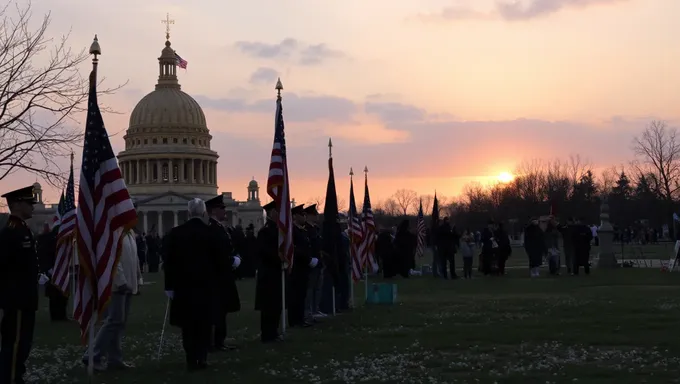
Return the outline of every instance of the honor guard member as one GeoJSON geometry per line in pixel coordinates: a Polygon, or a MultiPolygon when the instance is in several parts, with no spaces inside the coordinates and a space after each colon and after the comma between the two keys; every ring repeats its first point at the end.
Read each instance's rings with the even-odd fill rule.
{"type": "Polygon", "coordinates": [[[267,220],[264,226],[257,234],[257,258],[258,262],[256,278],[256,287],[255,310],[260,310],[261,340],[264,343],[278,342],[283,340],[278,331],[280,321],[283,310],[283,296],[282,278],[283,264],[279,254],[278,241],[279,233],[277,223],[278,212],[274,201],[262,206],[267,216],[267,220]]]}
{"type": "Polygon", "coordinates": [[[310,269],[309,279],[306,296],[305,309],[305,320],[314,323],[318,317],[327,317],[319,311],[323,282],[323,274],[324,272],[321,254],[321,234],[319,228],[316,224],[318,216],[317,205],[315,204],[304,208],[305,216],[305,228],[307,232],[310,244],[311,252],[311,256],[320,260],[316,266],[310,269]]]}
{"type": "Polygon", "coordinates": [[[35,201],[33,187],[27,187],[1,195],[7,200],[10,213],[6,226],[0,230],[0,296],[0,309],[4,312],[0,328],[0,384],[20,384],[25,382],[23,378],[26,371],[25,363],[29,356],[33,338],[36,313],[38,306],[38,284],[45,284],[48,280],[46,276],[40,273],[35,241],[26,221],[32,217],[35,201]]]}
{"type": "Polygon", "coordinates": [[[288,297],[288,320],[291,327],[299,326],[308,327],[313,324],[305,320],[305,303],[309,279],[310,269],[316,267],[319,258],[313,257],[308,234],[304,227],[305,223],[305,218],[304,205],[300,205],[291,209],[294,224],[293,229],[294,258],[289,280],[289,289],[286,291],[291,293],[288,297]]]}
{"type": "Polygon", "coordinates": [[[210,217],[209,222],[210,228],[215,231],[221,240],[221,252],[217,259],[221,261],[221,267],[219,273],[220,278],[218,282],[218,299],[215,308],[215,318],[214,325],[213,342],[212,346],[214,350],[221,351],[235,349],[235,346],[225,344],[227,336],[227,314],[240,311],[240,299],[237,286],[235,280],[235,271],[241,263],[241,259],[238,255],[234,255],[234,249],[230,237],[225,228],[220,222],[225,219],[226,212],[222,194],[206,201],[206,208],[210,217]]]}

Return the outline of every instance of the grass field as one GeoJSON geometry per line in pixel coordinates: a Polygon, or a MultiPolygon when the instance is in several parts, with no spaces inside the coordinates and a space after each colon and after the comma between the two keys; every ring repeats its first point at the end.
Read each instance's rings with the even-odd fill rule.
{"type": "MultiPolygon", "coordinates": [[[[178,331],[170,327],[161,360],[155,359],[165,306],[160,273],[145,278],[158,283],[144,287],[143,295],[135,297],[124,347],[126,358],[137,367],[125,372],[104,372],[96,375],[95,383],[345,383],[555,383],[568,382],[591,383],[659,383],[680,382],[680,340],[674,336],[680,316],[680,275],[649,269],[631,269],[595,270],[591,276],[529,279],[525,270],[515,269],[503,278],[478,278],[468,281],[445,281],[424,277],[395,280],[399,288],[399,304],[392,306],[361,306],[353,312],[331,318],[311,329],[289,331],[285,344],[262,346],[257,339],[259,330],[258,313],[253,310],[254,280],[243,280],[239,284],[244,311],[229,316],[231,335],[241,350],[210,355],[210,371],[186,374],[178,331]]],[[[86,373],[78,361],[83,350],[78,344],[77,324],[50,324],[46,309],[40,310],[28,379],[36,383],[86,383],[86,373]]],[[[363,283],[356,286],[357,297],[363,292],[363,283]]]]}

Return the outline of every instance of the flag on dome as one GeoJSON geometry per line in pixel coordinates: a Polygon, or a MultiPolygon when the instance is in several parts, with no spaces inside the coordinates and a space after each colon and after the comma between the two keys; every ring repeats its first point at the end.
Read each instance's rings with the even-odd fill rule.
{"type": "Polygon", "coordinates": [[[175,52],[176,65],[183,69],[187,69],[188,63],[188,61],[184,59],[175,52]]]}

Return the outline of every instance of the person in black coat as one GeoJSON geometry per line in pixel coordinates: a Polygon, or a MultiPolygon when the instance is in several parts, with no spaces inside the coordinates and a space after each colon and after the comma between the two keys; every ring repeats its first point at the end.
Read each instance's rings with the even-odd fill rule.
{"type": "Polygon", "coordinates": [[[572,236],[572,241],[574,248],[574,263],[572,271],[574,275],[579,275],[579,266],[583,266],[586,275],[589,275],[590,271],[589,259],[591,246],[591,242],[593,238],[591,229],[584,223],[583,219],[578,219],[573,227],[572,236]]]}
{"type": "Polygon", "coordinates": [[[538,277],[540,273],[539,271],[542,261],[543,256],[547,251],[546,245],[544,239],[544,233],[539,224],[538,219],[532,218],[529,223],[524,232],[524,247],[529,259],[530,270],[532,277],[538,277]]]}
{"type": "Polygon", "coordinates": [[[492,273],[493,262],[497,245],[494,237],[495,225],[494,221],[490,220],[488,224],[486,229],[485,227],[481,233],[481,255],[482,273],[486,276],[492,273]]]}
{"type": "Polygon", "coordinates": [[[36,202],[33,193],[33,187],[26,187],[3,195],[8,204],[10,215],[4,228],[0,229],[0,295],[0,308],[3,312],[0,328],[0,383],[6,384],[24,383],[23,377],[26,371],[25,363],[30,354],[33,339],[39,292],[38,285],[46,283],[47,277],[41,273],[33,235],[25,220],[32,218],[33,206],[36,202]]]}
{"type": "Polygon", "coordinates": [[[260,311],[261,342],[266,343],[283,341],[278,332],[279,325],[282,315],[284,302],[283,295],[282,276],[283,265],[279,255],[278,242],[279,231],[276,221],[278,214],[274,201],[262,207],[267,214],[267,222],[257,235],[257,256],[258,264],[256,280],[255,310],[260,311]]]}
{"type": "Polygon", "coordinates": [[[440,262],[439,271],[441,275],[444,279],[448,279],[447,266],[449,269],[451,278],[456,280],[457,276],[455,269],[455,254],[459,245],[459,237],[455,230],[450,224],[448,217],[444,217],[441,224],[438,228],[436,237],[437,241],[437,250],[440,262]]]}
{"type": "MultiPolygon", "coordinates": [[[[40,264],[42,268],[41,272],[51,277],[54,269],[56,256],[58,225],[50,231],[49,226],[45,223],[45,232],[37,237],[37,252],[40,264]]],[[[67,313],[68,297],[52,284],[45,285],[45,296],[48,297],[49,305],[50,320],[54,322],[64,321],[68,320],[67,313]]]]}
{"type": "Polygon", "coordinates": [[[395,254],[395,249],[393,244],[393,240],[391,232],[381,227],[376,241],[375,251],[377,257],[382,263],[383,274],[385,278],[391,278],[395,276],[399,273],[399,267],[397,264],[395,254]]]}
{"type": "Polygon", "coordinates": [[[171,299],[170,316],[170,325],[181,327],[183,347],[185,351],[188,371],[207,369],[207,357],[215,315],[215,304],[219,298],[218,283],[224,277],[219,273],[227,268],[225,257],[220,257],[223,253],[223,240],[216,232],[210,228],[204,202],[199,199],[193,199],[188,203],[189,221],[171,229],[164,239],[164,266],[166,295],[171,299]]]}
{"type": "Polygon", "coordinates": [[[417,243],[416,237],[409,229],[409,220],[403,220],[399,226],[394,241],[395,255],[399,273],[405,278],[409,277],[411,268],[415,257],[415,250],[417,243]]]}
{"type": "Polygon", "coordinates": [[[512,248],[509,237],[508,233],[505,231],[502,223],[498,223],[494,236],[498,246],[496,250],[497,272],[498,276],[504,276],[506,263],[512,253],[512,248]]]}
{"type": "Polygon", "coordinates": [[[288,287],[286,291],[287,295],[288,317],[289,326],[293,327],[297,326],[308,327],[313,324],[305,320],[305,302],[309,278],[310,269],[317,266],[319,259],[312,256],[312,250],[308,234],[304,227],[305,221],[304,205],[295,206],[291,211],[294,223],[293,228],[294,260],[291,271],[287,279],[288,287]]]}
{"type": "Polygon", "coordinates": [[[209,222],[210,228],[214,231],[216,236],[220,239],[221,248],[217,256],[222,260],[223,269],[219,270],[218,289],[218,294],[215,311],[216,316],[215,320],[213,338],[213,350],[222,351],[236,348],[235,346],[225,344],[227,333],[227,314],[240,311],[240,300],[234,271],[240,266],[241,261],[239,256],[234,254],[234,249],[229,235],[221,223],[225,216],[225,205],[223,201],[223,196],[221,194],[205,202],[206,208],[210,217],[209,222]]]}

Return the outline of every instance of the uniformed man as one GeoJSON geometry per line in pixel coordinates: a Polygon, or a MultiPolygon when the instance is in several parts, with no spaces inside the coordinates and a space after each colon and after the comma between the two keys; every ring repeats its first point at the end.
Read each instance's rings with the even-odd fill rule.
{"type": "Polygon", "coordinates": [[[288,280],[287,298],[288,306],[288,320],[291,327],[299,326],[308,327],[313,324],[305,320],[305,302],[309,278],[310,268],[314,268],[318,263],[318,258],[313,257],[308,234],[304,227],[305,223],[305,218],[304,205],[299,205],[291,209],[294,223],[293,230],[294,257],[293,264],[288,280]]]}
{"type": "Polygon", "coordinates": [[[316,322],[318,318],[328,317],[325,313],[320,312],[319,307],[322,292],[324,273],[324,267],[321,256],[321,234],[319,228],[316,223],[318,216],[317,205],[315,204],[304,208],[305,216],[305,223],[304,227],[307,232],[310,244],[311,256],[321,261],[313,268],[310,268],[309,278],[306,296],[305,309],[305,320],[308,322],[316,322]]]}
{"type": "Polygon", "coordinates": [[[256,280],[256,287],[255,310],[260,310],[261,336],[261,342],[266,343],[278,342],[283,340],[278,332],[283,306],[282,270],[283,266],[279,253],[278,242],[279,233],[276,221],[278,216],[275,202],[270,202],[263,207],[267,215],[267,222],[257,235],[257,258],[258,262],[256,280]]]}
{"type": "Polygon", "coordinates": [[[234,249],[229,235],[224,227],[221,223],[225,216],[225,205],[223,199],[223,194],[206,201],[206,208],[210,217],[209,221],[211,229],[215,231],[221,240],[221,250],[218,256],[222,262],[223,268],[219,272],[218,287],[218,299],[215,310],[216,315],[214,325],[213,342],[212,346],[214,351],[223,351],[235,349],[235,346],[225,344],[227,336],[227,314],[240,311],[240,299],[235,280],[235,269],[239,267],[241,260],[239,256],[234,254],[234,249]]]}
{"type": "Polygon", "coordinates": [[[25,382],[23,378],[26,370],[25,363],[30,353],[33,337],[36,313],[38,306],[38,284],[47,283],[47,277],[39,272],[39,267],[34,238],[25,220],[32,218],[34,200],[33,187],[27,187],[1,195],[7,200],[10,213],[6,226],[0,230],[0,297],[0,309],[4,312],[0,328],[0,384],[19,384],[25,382]]]}

